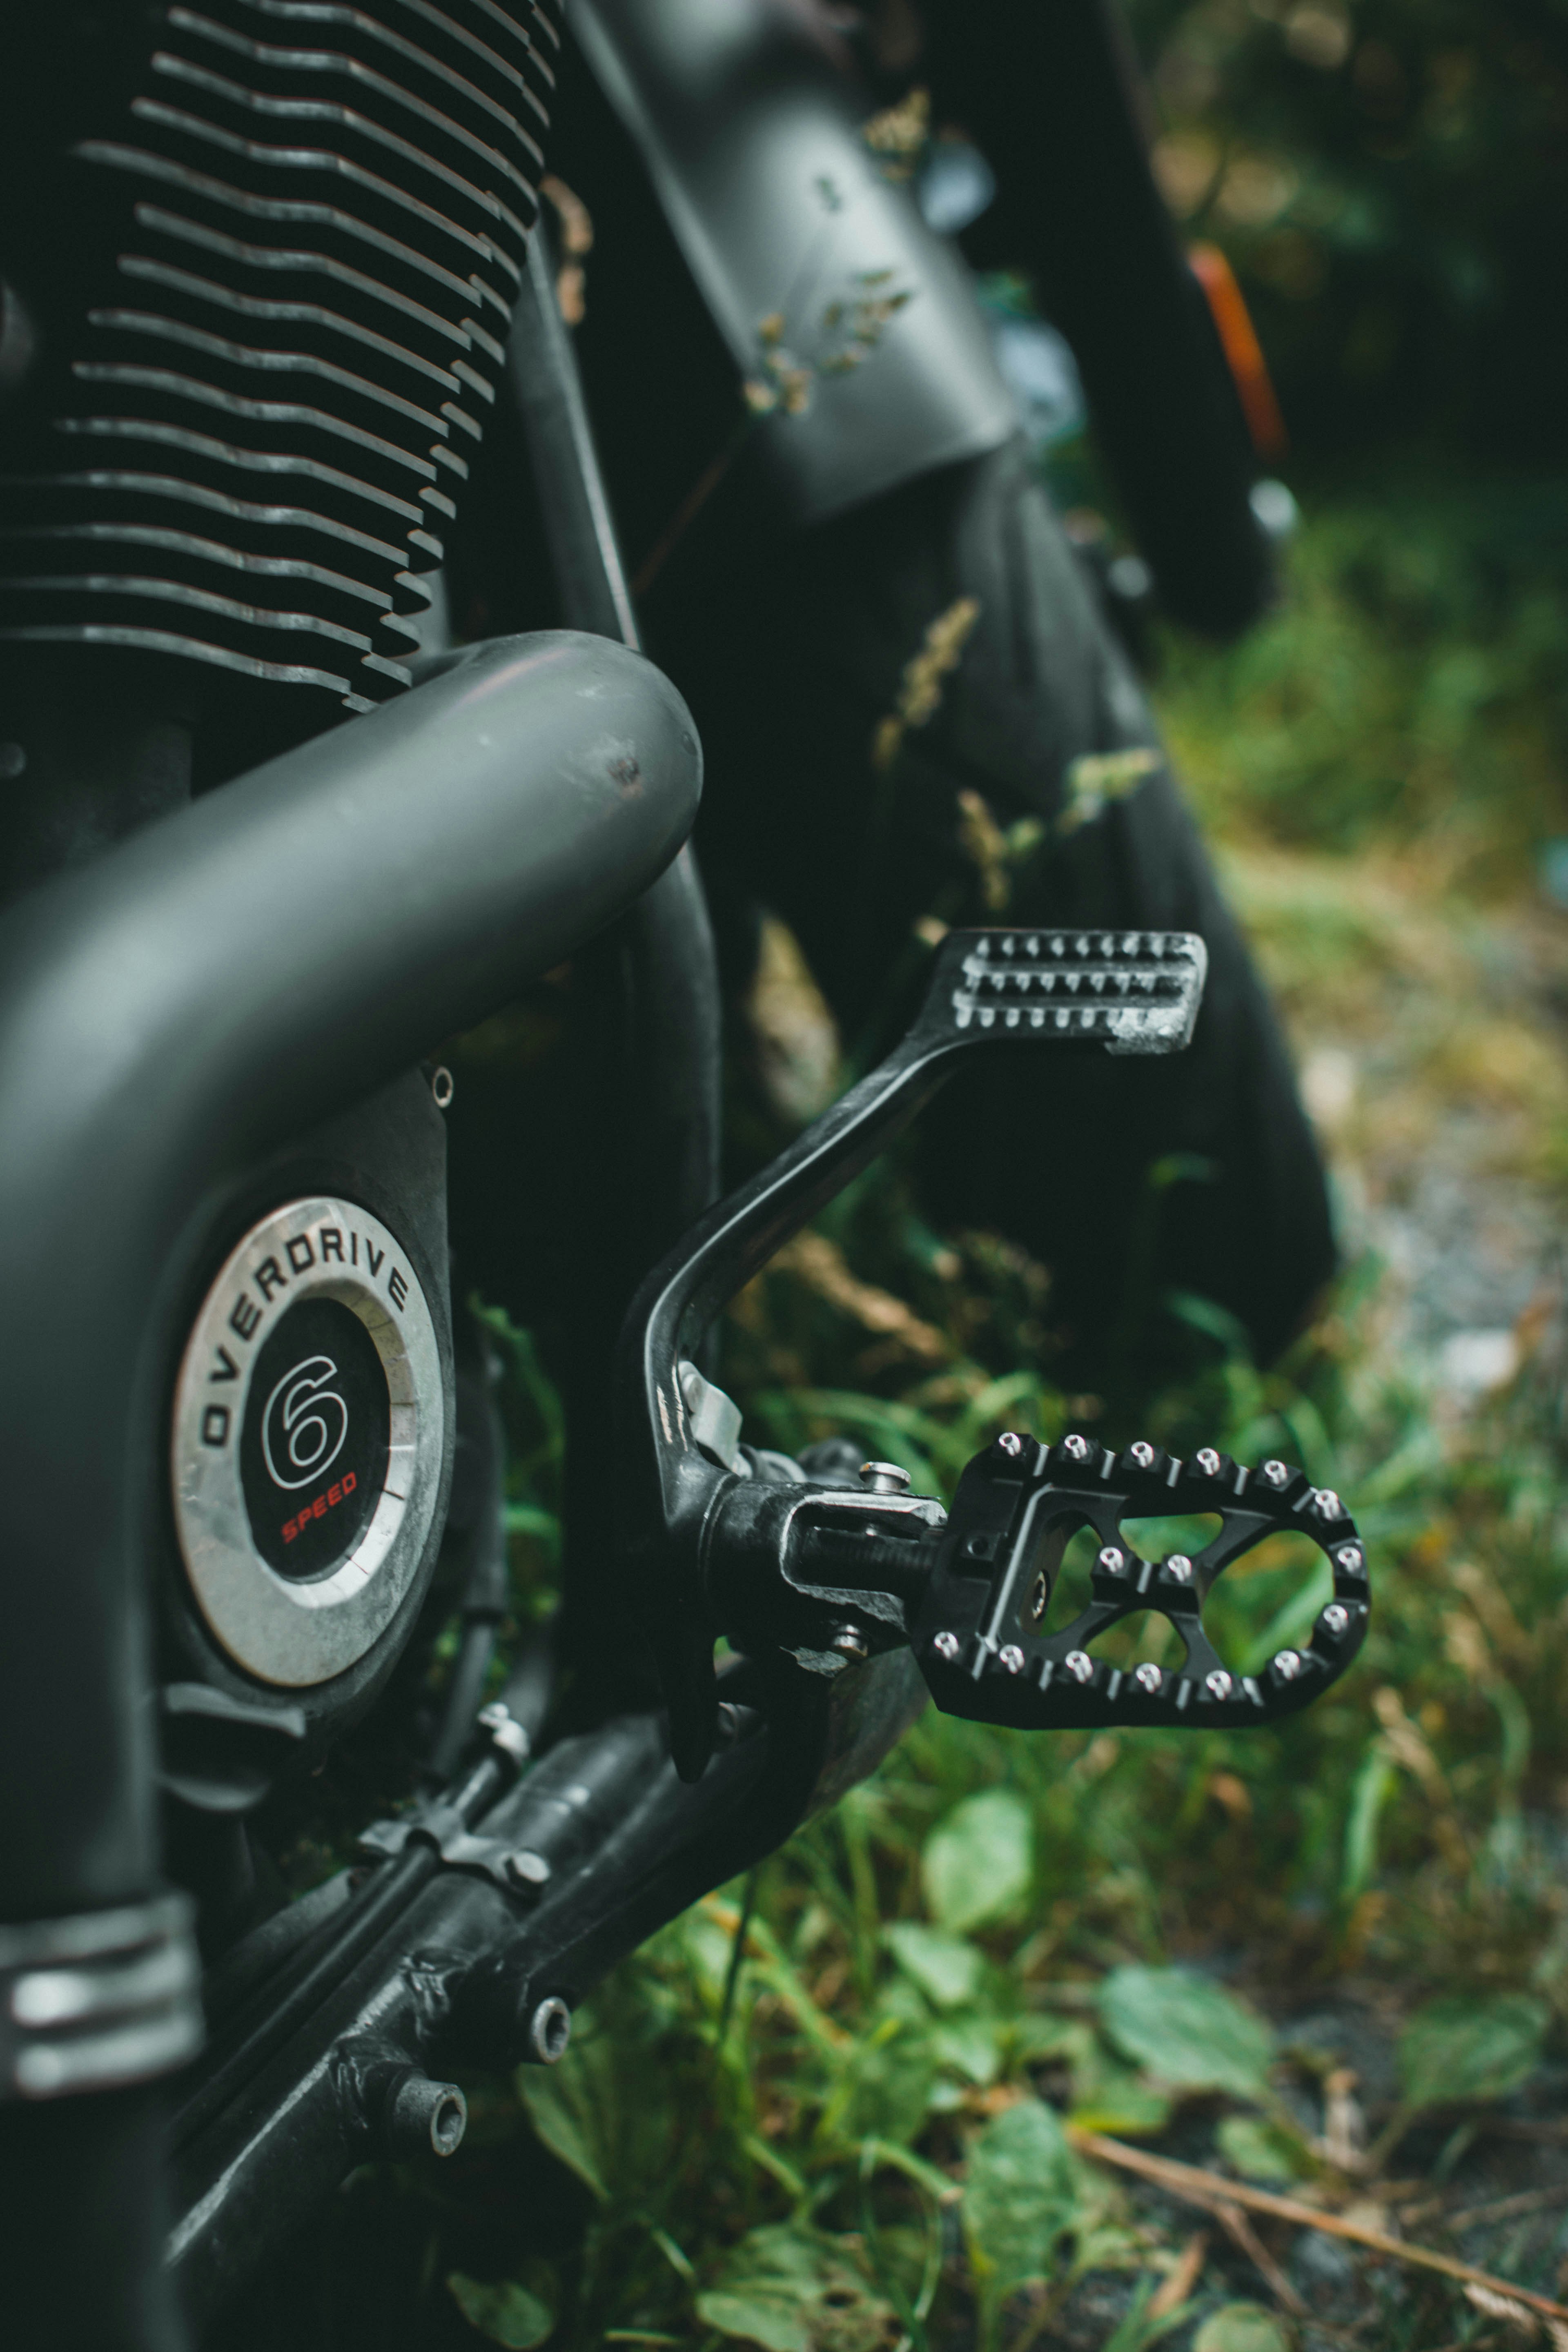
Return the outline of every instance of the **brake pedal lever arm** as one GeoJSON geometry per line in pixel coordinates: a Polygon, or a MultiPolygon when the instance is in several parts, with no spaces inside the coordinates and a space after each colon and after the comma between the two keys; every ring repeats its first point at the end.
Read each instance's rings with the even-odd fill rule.
{"type": "Polygon", "coordinates": [[[700,1771],[711,1748],[716,1699],[711,1657],[714,1628],[702,1573],[703,1528],[727,1478],[695,1441],[677,1369],[689,1344],[795,1233],[889,1145],[947,1079],[961,1051],[990,1045],[1031,1045],[1139,1055],[1177,1051],[1189,1041],[1201,999],[1207,953],[1194,934],[998,929],[950,932],[939,950],[921,1014],[896,1050],[762,1171],[710,1212],[646,1281],[623,1327],[616,1378],[619,1465],[624,1484],[621,1558],[659,1658],[678,1766],[689,1778],[700,1771]]]}

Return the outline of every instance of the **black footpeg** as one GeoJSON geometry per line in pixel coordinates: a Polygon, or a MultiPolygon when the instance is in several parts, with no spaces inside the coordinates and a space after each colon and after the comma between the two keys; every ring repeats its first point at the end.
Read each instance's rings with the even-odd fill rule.
{"type": "Polygon", "coordinates": [[[1339,1496],[1278,1459],[1249,1470],[1209,1448],[1184,1463],[1144,1444],[1118,1454],[1075,1434],[1050,1447],[1008,1432],[967,1466],[910,1633],[915,1658],[937,1704],[944,1712],[1023,1729],[1178,1724],[1237,1725],[1276,1718],[1305,1707],[1344,1671],[1359,1650],[1370,1615],[1366,1552],[1339,1496]],[[1279,1650],[1255,1677],[1220,1657],[1204,1626],[1203,1606],[1222,1572],[1268,1538],[1287,1530],[1309,1537],[1331,1567],[1332,1596],[1318,1612],[1309,1643],[1279,1650]],[[1150,1611],[1165,1617],[1182,1643],[1182,1663],[1113,1664],[1093,1654],[1095,1640],[1126,1618],[1150,1611]],[[1219,1514],[1221,1529],[1204,1549],[1157,1562],[1139,1557],[1121,1532],[1126,1520],[1219,1514]],[[1064,1549],[1085,1527],[1100,1538],[1089,1607],[1059,1630],[1045,1631],[1064,1549]]]}

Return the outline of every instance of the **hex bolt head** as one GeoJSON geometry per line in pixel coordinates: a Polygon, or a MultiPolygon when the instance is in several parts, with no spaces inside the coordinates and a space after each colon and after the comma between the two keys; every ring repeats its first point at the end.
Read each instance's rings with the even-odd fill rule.
{"type": "Polygon", "coordinates": [[[1067,1655],[1063,1662],[1065,1669],[1079,1684],[1086,1684],[1091,1680],[1095,1671],[1094,1663],[1088,1654],[1080,1651],[1073,1651],[1067,1655]]]}
{"type": "Polygon", "coordinates": [[[1120,1576],[1125,1572],[1127,1564],[1124,1553],[1117,1547],[1108,1545],[1098,1553],[1097,1565],[1104,1573],[1120,1576]]]}
{"type": "Polygon", "coordinates": [[[1170,1556],[1163,1564],[1165,1570],[1173,1580],[1183,1584],[1190,1583],[1193,1577],[1193,1565],[1189,1557],[1181,1553],[1174,1553],[1170,1556]]]}
{"type": "Polygon", "coordinates": [[[571,2039],[572,2015],[567,2003],[558,1996],[547,1996],[536,2005],[529,2021],[526,2038],[528,2056],[539,2063],[553,2066],[564,2055],[571,2039]]]}
{"type": "Polygon", "coordinates": [[[1068,1459],[1076,1463],[1082,1463],[1088,1460],[1090,1451],[1089,1442],[1076,1433],[1068,1434],[1062,1441],[1062,1451],[1068,1459]]]}
{"type": "Polygon", "coordinates": [[[1152,1695],[1160,1690],[1163,1678],[1162,1669],[1154,1663],[1147,1661],[1140,1664],[1134,1670],[1133,1679],[1137,1686],[1145,1693],[1152,1695]]]}
{"type": "Polygon", "coordinates": [[[1229,1697],[1233,1688],[1233,1677],[1224,1669],[1215,1669],[1207,1675],[1205,1681],[1205,1688],[1214,1699],[1222,1700],[1229,1697]]]}
{"type": "Polygon", "coordinates": [[[463,2092],[454,2084],[434,2081],[417,2068],[410,2068],[395,2087],[384,2109],[386,2141],[393,2155],[408,2158],[430,2152],[442,2158],[452,2155],[460,2145],[467,2128],[468,2112],[463,2092]]]}
{"type": "Polygon", "coordinates": [[[1343,1634],[1350,1623],[1350,1614],[1348,1610],[1340,1602],[1332,1602],[1323,1610],[1321,1622],[1325,1631],[1336,1638],[1343,1634]]]}
{"type": "Polygon", "coordinates": [[[1024,1438],[1016,1432],[1008,1431],[1001,1433],[995,1441],[997,1450],[1008,1458],[1016,1458],[1023,1454],[1024,1438]]]}
{"type": "Polygon", "coordinates": [[[1332,1489],[1321,1488],[1314,1492],[1311,1507],[1315,1515],[1325,1520],[1332,1520],[1344,1516],[1343,1507],[1340,1496],[1332,1489]]]}
{"type": "Polygon", "coordinates": [[[1137,1441],[1129,1449],[1129,1457],[1140,1470],[1149,1471],[1153,1465],[1155,1456],[1154,1448],[1145,1441],[1137,1441]]]}
{"type": "Polygon", "coordinates": [[[1288,1465],[1277,1459],[1270,1459],[1261,1465],[1260,1475],[1266,1483],[1277,1489],[1281,1489],[1288,1485],[1290,1474],[1288,1465]]]}
{"type": "Polygon", "coordinates": [[[1002,1648],[999,1654],[999,1664],[1010,1675],[1016,1675],[1023,1672],[1026,1663],[1025,1654],[1017,1644],[1007,1644],[1002,1648]]]}
{"type": "Polygon", "coordinates": [[[1220,1475],[1222,1465],[1221,1457],[1217,1451],[1211,1447],[1203,1447],[1198,1450],[1194,1458],[1195,1466],[1205,1476],[1212,1478],[1220,1475]]]}
{"type": "Polygon", "coordinates": [[[901,1495],[909,1490],[912,1482],[911,1474],[901,1465],[881,1461],[871,1461],[861,1465],[859,1475],[863,1486],[873,1493],[882,1495],[901,1495]]]}
{"type": "Polygon", "coordinates": [[[868,1644],[864,1634],[854,1624],[844,1624],[832,1636],[831,1646],[836,1653],[850,1660],[863,1660],[869,1655],[868,1644]]]}
{"type": "Polygon", "coordinates": [[[946,1663],[955,1663],[960,1655],[961,1645],[957,1635],[950,1631],[938,1632],[933,1640],[932,1648],[936,1654],[946,1663]]]}
{"type": "Polygon", "coordinates": [[[1284,1649],[1276,1654],[1272,1662],[1273,1670],[1282,1680],[1292,1681],[1300,1675],[1303,1669],[1303,1662],[1300,1653],[1291,1649],[1284,1649]]]}

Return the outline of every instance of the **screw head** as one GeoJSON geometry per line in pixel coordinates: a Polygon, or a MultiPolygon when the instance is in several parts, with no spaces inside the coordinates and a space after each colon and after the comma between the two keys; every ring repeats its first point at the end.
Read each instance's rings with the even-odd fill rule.
{"type": "Polygon", "coordinates": [[[853,1660],[862,1660],[868,1656],[868,1645],[863,1633],[852,1624],[846,1624],[838,1629],[832,1637],[831,1646],[836,1653],[853,1660]]]}
{"type": "Polygon", "coordinates": [[[1195,1466],[1205,1476],[1213,1477],[1220,1474],[1222,1466],[1221,1456],[1215,1449],[1205,1446],[1198,1450],[1194,1458],[1195,1466]]]}
{"type": "Polygon", "coordinates": [[[1107,1546],[1099,1552],[1097,1562],[1100,1569],[1109,1574],[1121,1576],[1126,1570],[1126,1559],[1122,1551],[1115,1546],[1107,1546]]]}
{"type": "Polygon", "coordinates": [[[1262,1464],[1260,1475],[1268,1484],[1277,1489],[1282,1489],[1289,1482],[1290,1474],[1288,1465],[1277,1459],[1271,1459],[1262,1464]]]}
{"type": "Polygon", "coordinates": [[[1223,1669],[1215,1669],[1207,1675],[1205,1681],[1205,1688],[1213,1698],[1222,1700],[1230,1696],[1233,1687],[1233,1677],[1223,1669]]]}
{"type": "Polygon", "coordinates": [[[1333,1555],[1335,1565],[1344,1573],[1353,1575],[1364,1574],[1365,1565],[1364,1556],[1359,1546],[1347,1544],[1338,1548],[1333,1555]]]}
{"type": "Polygon", "coordinates": [[[863,1486],[875,1494],[897,1495],[906,1493],[912,1484],[911,1474],[900,1465],[873,1460],[861,1465],[859,1475],[863,1486]]]}
{"type": "Polygon", "coordinates": [[[565,2054],[572,2033],[572,2013],[565,2001],[557,1996],[548,1996],[537,2004],[530,2019],[526,2036],[529,2053],[540,2063],[552,2066],[565,2054]]]}
{"type": "Polygon", "coordinates": [[[1184,1554],[1176,1553],[1170,1556],[1163,1564],[1166,1573],[1178,1583],[1185,1584],[1191,1582],[1193,1576],[1193,1566],[1190,1558],[1184,1554]]]}
{"type": "Polygon", "coordinates": [[[1001,1433],[995,1441],[998,1452],[1010,1458],[1016,1458],[1023,1453],[1024,1441],[1021,1435],[1016,1432],[1008,1431],[1001,1433]]]}
{"type": "Polygon", "coordinates": [[[1154,1460],[1154,1448],[1145,1441],[1137,1441],[1129,1449],[1129,1458],[1142,1470],[1146,1471],[1152,1467],[1154,1460]]]}
{"type": "Polygon", "coordinates": [[[1007,1644],[1002,1648],[999,1654],[999,1664],[1009,1675],[1016,1675],[1023,1672],[1026,1663],[1025,1654],[1020,1647],[1016,1644],[1007,1644]]]}
{"type": "Polygon", "coordinates": [[[533,1888],[545,1885],[552,1874],[551,1865],[544,1857],[530,1849],[513,1851],[505,1857],[503,1867],[507,1879],[519,1887],[533,1888]]]}
{"type": "Polygon", "coordinates": [[[1273,1670],[1283,1680],[1291,1681],[1297,1678],[1303,1671],[1303,1662],[1300,1654],[1292,1649],[1284,1649],[1276,1654],[1272,1662],[1273,1670]]]}
{"type": "Polygon", "coordinates": [[[1337,1637],[1346,1631],[1350,1622],[1350,1612],[1340,1602],[1331,1602],[1323,1611],[1321,1622],[1325,1631],[1337,1637]]]}
{"type": "Polygon", "coordinates": [[[1162,1685],[1163,1677],[1162,1670],[1156,1664],[1145,1661],[1134,1669],[1133,1679],[1137,1686],[1145,1693],[1152,1694],[1158,1692],[1162,1685]]]}
{"type": "Polygon", "coordinates": [[[1079,1433],[1070,1433],[1062,1439],[1062,1451],[1068,1459],[1076,1463],[1081,1463],[1089,1458],[1090,1449],[1089,1442],[1079,1433]]]}
{"type": "Polygon", "coordinates": [[[1085,1684],[1091,1680],[1095,1672],[1093,1661],[1083,1651],[1073,1651],[1067,1655],[1063,1662],[1065,1669],[1079,1684],[1085,1684]]]}
{"type": "Polygon", "coordinates": [[[1315,1515],[1325,1520],[1332,1520],[1344,1516],[1343,1507],[1340,1497],[1333,1490],[1323,1488],[1315,1491],[1311,1507],[1315,1515]]]}
{"type": "Polygon", "coordinates": [[[934,1636],[932,1646],[935,1654],[946,1663],[955,1663],[960,1654],[961,1646],[958,1636],[950,1631],[941,1631],[934,1636]]]}

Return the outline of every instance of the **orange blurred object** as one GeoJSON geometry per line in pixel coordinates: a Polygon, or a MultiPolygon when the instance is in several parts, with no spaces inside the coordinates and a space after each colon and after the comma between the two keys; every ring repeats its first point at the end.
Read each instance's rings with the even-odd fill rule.
{"type": "Polygon", "coordinates": [[[1289,441],[1264,356],[1242,293],[1228,259],[1217,246],[1202,242],[1189,248],[1187,258],[1206,299],[1238,395],[1253,444],[1260,458],[1272,459],[1284,455],[1289,441]]]}

